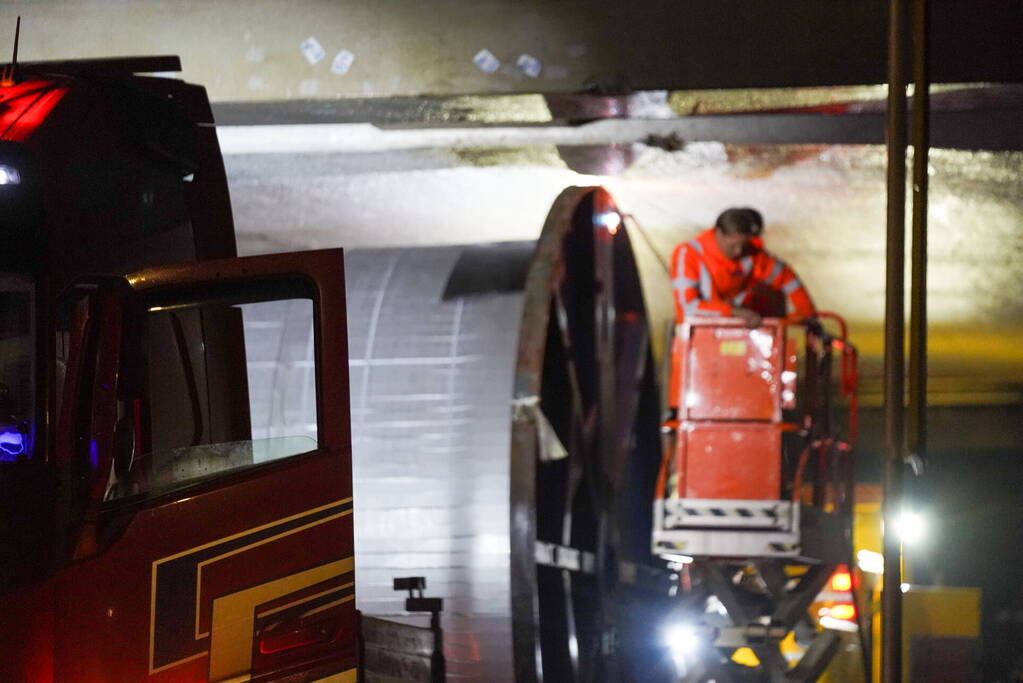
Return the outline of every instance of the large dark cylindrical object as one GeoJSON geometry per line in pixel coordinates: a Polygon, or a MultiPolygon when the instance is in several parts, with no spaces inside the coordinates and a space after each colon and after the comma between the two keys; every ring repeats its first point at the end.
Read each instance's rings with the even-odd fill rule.
{"type": "Polygon", "coordinates": [[[649,553],[649,510],[658,461],[658,400],[650,355],[646,313],[628,237],[610,196],[600,188],[569,188],[556,200],[537,244],[356,251],[346,253],[350,359],[358,602],[364,613],[402,618],[402,596],[390,590],[393,576],[425,575],[428,595],[445,598],[444,624],[449,676],[472,681],[561,681],[669,680],[656,630],[669,588],[667,577],[649,553]]]}

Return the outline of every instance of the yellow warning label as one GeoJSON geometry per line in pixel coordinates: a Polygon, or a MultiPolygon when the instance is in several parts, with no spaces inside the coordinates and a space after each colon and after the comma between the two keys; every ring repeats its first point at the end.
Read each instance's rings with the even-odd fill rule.
{"type": "Polygon", "coordinates": [[[720,354],[724,356],[745,356],[747,352],[746,340],[729,340],[720,342],[720,354]]]}

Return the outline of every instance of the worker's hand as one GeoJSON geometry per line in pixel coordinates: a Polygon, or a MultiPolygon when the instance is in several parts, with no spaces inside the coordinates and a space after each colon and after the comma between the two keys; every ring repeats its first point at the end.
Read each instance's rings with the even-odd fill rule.
{"type": "Polygon", "coordinates": [[[742,319],[748,327],[753,328],[759,327],[762,322],[762,316],[754,311],[740,307],[734,307],[732,313],[733,317],[742,319]]]}

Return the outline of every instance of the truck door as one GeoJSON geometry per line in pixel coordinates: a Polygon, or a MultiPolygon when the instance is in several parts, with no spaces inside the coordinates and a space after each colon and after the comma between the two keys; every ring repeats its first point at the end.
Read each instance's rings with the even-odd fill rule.
{"type": "Polygon", "coordinates": [[[58,403],[56,449],[61,472],[60,517],[69,564],[56,578],[55,680],[130,681],[356,680],[356,632],[346,331],[341,250],[223,260],[152,269],[113,282],[99,281],[71,293],[69,333],[58,333],[57,354],[63,393],[58,403]]]}

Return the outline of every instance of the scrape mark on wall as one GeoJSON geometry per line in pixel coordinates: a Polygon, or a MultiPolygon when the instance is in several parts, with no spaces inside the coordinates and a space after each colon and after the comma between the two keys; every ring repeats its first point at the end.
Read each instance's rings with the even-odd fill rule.
{"type": "Polygon", "coordinates": [[[326,53],[323,47],[315,37],[311,36],[300,44],[300,50],[308,62],[312,65],[317,63],[323,59],[326,53]]]}
{"type": "Polygon", "coordinates": [[[487,73],[493,73],[502,66],[500,60],[492,53],[488,50],[484,48],[477,52],[473,59],[473,61],[479,69],[487,73]]]}
{"type": "Polygon", "coordinates": [[[341,75],[346,74],[350,69],[355,59],[355,55],[347,49],[341,49],[334,58],[331,64],[331,71],[336,74],[341,75]]]}

